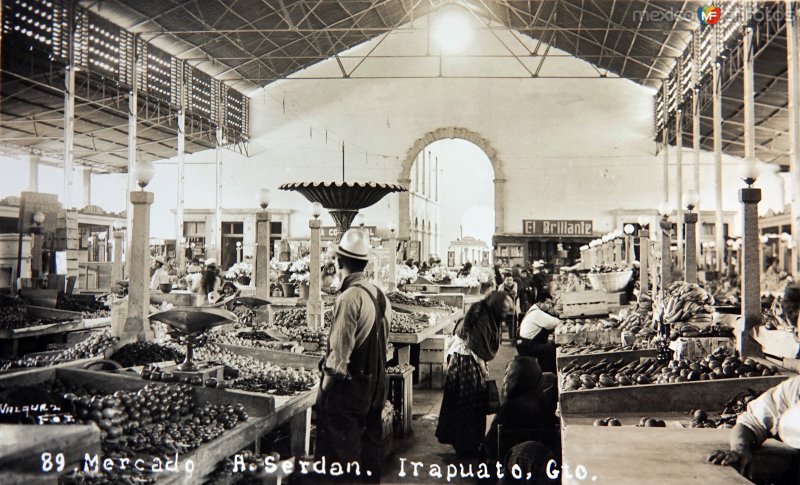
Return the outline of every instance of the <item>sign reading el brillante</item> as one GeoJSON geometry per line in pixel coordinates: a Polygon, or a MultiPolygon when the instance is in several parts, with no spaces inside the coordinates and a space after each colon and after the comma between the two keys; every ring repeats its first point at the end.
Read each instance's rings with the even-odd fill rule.
{"type": "Polygon", "coordinates": [[[542,236],[593,236],[593,222],[590,220],[523,220],[523,234],[527,235],[542,236]]]}

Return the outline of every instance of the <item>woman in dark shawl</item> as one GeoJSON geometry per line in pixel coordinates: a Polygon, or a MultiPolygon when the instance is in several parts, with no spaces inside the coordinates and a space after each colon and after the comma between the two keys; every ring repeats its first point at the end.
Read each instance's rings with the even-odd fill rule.
{"type": "Polygon", "coordinates": [[[486,410],[485,380],[488,373],[486,364],[494,358],[500,344],[500,327],[503,321],[513,318],[514,309],[513,302],[506,293],[499,291],[490,294],[483,300],[472,305],[463,319],[456,324],[453,337],[447,352],[448,365],[443,397],[436,434],[439,442],[453,445],[459,457],[468,458],[478,456],[485,432],[486,410]]]}
{"type": "Polygon", "coordinates": [[[555,411],[557,402],[557,377],[550,373],[543,373],[536,358],[524,356],[518,356],[506,366],[501,399],[501,406],[494,418],[484,441],[485,458],[491,469],[496,461],[502,460],[513,446],[525,440],[534,439],[552,449],[558,446],[555,437],[557,436],[555,411]],[[498,428],[502,424],[503,436],[498,450],[498,428]]]}

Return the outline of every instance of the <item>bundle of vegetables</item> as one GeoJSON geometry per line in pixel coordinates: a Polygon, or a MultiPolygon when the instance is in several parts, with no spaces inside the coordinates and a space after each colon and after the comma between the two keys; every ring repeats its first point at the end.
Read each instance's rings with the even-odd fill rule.
{"type": "Polygon", "coordinates": [[[691,324],[697,326],[703,326],[711,324],[713,320],[714,300],[710,293],[698,285],[685,282],[678,281],[671,284],[663,301],[658,297],[656,301],[654,316],[654,321],[659,324],[670,325],[679,331],[684,324],[691,324]]]}

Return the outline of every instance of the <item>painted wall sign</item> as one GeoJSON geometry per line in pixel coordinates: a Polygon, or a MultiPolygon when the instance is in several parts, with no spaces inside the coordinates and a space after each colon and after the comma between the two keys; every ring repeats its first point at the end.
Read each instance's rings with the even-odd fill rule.
{"type": "Polygon", "coordinates": [[[589,220],[523,220],[523,234],[537,236],[592,236],[593,232],[593,221],[589,220]]]}

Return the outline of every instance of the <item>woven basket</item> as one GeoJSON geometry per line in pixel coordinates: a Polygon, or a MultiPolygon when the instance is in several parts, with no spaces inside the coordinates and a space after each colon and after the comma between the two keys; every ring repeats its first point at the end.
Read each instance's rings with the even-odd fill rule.
{"type": "Polygon", "coordinates": [[[633,275],[633,270],[625,270],[627,271],[622,271],[603,273],[591,273],[587,275],[592,287],[597,290],[609,292],[618,292],[624,290],[633,275]]]}

